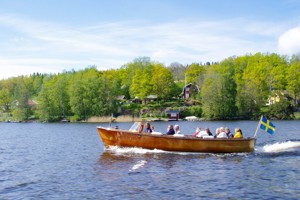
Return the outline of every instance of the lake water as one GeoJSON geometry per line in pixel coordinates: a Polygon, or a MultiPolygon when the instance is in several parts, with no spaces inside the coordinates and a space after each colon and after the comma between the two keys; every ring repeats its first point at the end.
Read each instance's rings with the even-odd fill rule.
{"type": "MultiPolygon", "coordinates": [[[[110,125],[103,123],[94,124],[58,123],[0,123],[0,199],[92,199],[194,199],[300,199],[300,121],[272,121],[276,127],[276,132],[273,136],[259,130],[256,150],[252,153],[224,154],[190,153],[174,153],[157,150],[147,150],[135,148],[115,148],[105,149],[95,127],[110,125]]],[[[212,130],[220,126],[229,127],[232,131],[236,127],[242,128],[245,137],[253,137],[258,121],[216,121],[214,122],[178,122],[183,134],[192,134],[197,126],[208,127],[212,130]]],[[[153,122],[156,131],[165,132],[169,122],[153,122]]],[[[114,123],[121,128],[128,129],[132,123],[114,123]]]]}

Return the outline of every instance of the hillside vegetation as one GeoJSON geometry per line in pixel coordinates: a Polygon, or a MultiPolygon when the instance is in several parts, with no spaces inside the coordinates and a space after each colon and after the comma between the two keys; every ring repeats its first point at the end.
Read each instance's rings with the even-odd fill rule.
{"type": "Polygon", "coordinates": [[[138,58],[129,63],[125,64],[120,68],[100,71],[93,66],[77,71],[66,71],[56,74],[45,74],[35,73],[29,76],[14,77],[0,81],[0,104],[1,108],[0,115],[0,120],[22,120],[59,121],[63,119],[68,119],[74,121],[85,120],[94,116],[110,116],[114,113],[146,117],[155,117],[162,118],[166,116],[165,111],[169,109],[176,109],[181,111],[181,117],[192,115],[210,120],[239,119],[257,119],[259,115],[264,114],[271,118],[282,119],[291,119],[295,118],[294,112],[300,107],[298,103],[300,88],[300,61],[299,56],[293,56],[289,58],[275,54],[267,54],[257,53],[253,55],[249,55],[228,58],[218,63],[193,63],[187,66],[177,63],[173,63],[168,67],[161,63],[152,61],[147,57],[138,58]],[[183,88],[187,82],[195,86],[189,99],[183,100],[182,95],[183,88]],[[151,102],[147,101],[148,95],[154,95],[158,98],[151,102]],[[270,105],[266,104],[271,101],[270,105]]]}

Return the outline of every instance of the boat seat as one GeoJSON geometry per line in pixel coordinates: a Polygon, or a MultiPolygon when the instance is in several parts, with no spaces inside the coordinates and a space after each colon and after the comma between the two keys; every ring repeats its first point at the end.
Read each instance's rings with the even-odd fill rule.
{"type": "Polygon", "coordinates": [[[155,135],[162,135],[162,133],[160,132],[153,132],[150,134],[155,135]]]}
{"type": "Polygon", "coordinates": [[[201,138],[206,139],[214,139],[214,136],[204,136],[201,138]]]}
{"type": "Polygon", "coordinates": [[[177,137],[184,137],[184,135],[180,134],[175,134],[172,136],[177,137]]]}

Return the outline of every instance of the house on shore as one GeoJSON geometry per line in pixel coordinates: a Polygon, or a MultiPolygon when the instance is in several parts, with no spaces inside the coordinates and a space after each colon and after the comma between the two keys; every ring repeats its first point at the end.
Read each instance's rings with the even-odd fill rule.
{"type": "Polygon", "coordinates": [[[182,94],[183,99],[187,100],[188,99],[193,95],[198,94],[196,93],[200,91],[199,90],[198,86],[191,83],[190,83],[186,85],[185,85],[181,94],[182,94]]]}
{"type": "Polygon", "coordinates": [[[179,115],[180,111],[176,110],[170,110],[165,113],[167,113],[168,121],[178,121],[179,119],[179,115]]]}

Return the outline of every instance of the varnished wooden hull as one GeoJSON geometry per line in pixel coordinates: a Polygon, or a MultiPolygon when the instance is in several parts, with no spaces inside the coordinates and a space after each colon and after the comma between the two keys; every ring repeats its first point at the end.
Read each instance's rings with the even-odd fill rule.
{"type": "Polygon", "coordinates": [[[115,129],[105,128],[101,127],[97,127],[97,129],[103,142],[107,146],[134,147],[138,147],[148,149],[158,149],[167,151],[190,152],[196,152],[219,153],[231,153],[246,152],[250,152],[254,151],[256,140],[255,138],[233,139],[206,139],[196,138],[192,136],[176,137],[169,135],[154,135],[146,133],[135,133],[130,131],[115,129]]]}

